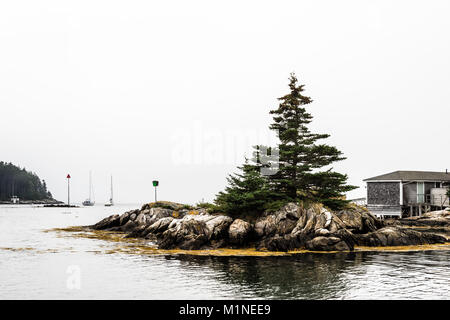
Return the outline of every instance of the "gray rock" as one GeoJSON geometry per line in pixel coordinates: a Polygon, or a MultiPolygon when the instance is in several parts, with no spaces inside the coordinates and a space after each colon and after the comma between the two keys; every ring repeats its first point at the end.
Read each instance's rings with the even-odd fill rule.
{"type": "Polygon", "coordinates": [[[292,231],[293,235],[298,233],[311,235],[319,232],[323,235],[328,232],[333,233],[341,229],[346,228],[344,224],[337,215],[320,206],[312,206],[309,208],[300,210],[300,216],[297,223],[295,227],[292,231]]]}
{"type": "MultiPolygon", "coordinates": [[[[233,221],[231,217],[226,216],[222,215],[218,215],[220,216],[215,216],[214,218],[207,221],[206,222],[206,226],[209,230],[208,239],[219,239],[226,235],[229,227],[232,222],[233,221]]],[[[206,215],[202,215],[201,217],[206,217],[206,215]]]]}
{"type": "Polygon", "coordinates": [[[261,238],[272,236],[276,234],[281,235],[288,234],[294,229],[301,214],[300,209],[297,205],[293,203],[289,203],[278,211],[273,213],[265,213],[262,217],[258,218],[255,224],[254,229],[257,236],[261,238]]]}
{"type": "Polygon", "coordinates": [[[306,243],[306,247],[308,250],[317,251],[347,251],[352,249],[347,245],[347,243],[339,238],[335,237],[326,237],[320,236],[314,238],[306,243]]]}
{"type": "Polygon", "coordinates": [[[185,205],[178,203],[166,201],[156,201],[158,202],[153,202],[145,204],[142,206],[141,210],[151,209],[152,208],[161,208],[173,210],[180,210],[184,208],[186,206],[185,205]]]}
{"type": "Polygon", "coordinates": [[[129,220],[131,215],[134,211],[134,210],[126,212],[120,216],[120,225],[124,225],[129,220]]]}
{"type": "Polygon", "coordinates": [[[139,225],[132,221],[128,221],[127,224],[121,227],[122,229],[120,230],[124,230],[129,233],[124,237],[127,238],[137,238],[144,237],[147,233],[146,231],[147,225],[143,224],[139,225]]]}
{"type": "Polygon", "coordinates": [[[411,217],[398,220],[400,225],[412,226],[416,226],[421,227],[419,226],[438,227],[450,227],[450,212],[446,210],[437,210],[439,211],[434,211],[426,213],[420,216],[411,217]]]}
{"type": "Polygon", "coordinates": [[[330,231],[329,230],[324,228],[320,228],[320,229],[315,230],[315,235],[320,236],[326,236],[330,234],[330,231]]]}
{"type": "Polygon", "coordinates": [[[169,226],[174,219],[175,218],[169,217],[164,217],[166,218],[162,218],[156,222],[146,228],[146,235],[150,233],[155,234],[161,233],[167,230],[169,226]]]}
{"type": "Polygon", "coordinates": [[[276,225],[277,221],[275,215],[268,215],[257,219],[257,220],[254,227],[255,232],[258,237],[263,238],[269,236],[274,235],[276,231],[276,225]]]}
{"type": "Polygon", "coordinates": [[[153,218],[157,220],[162,219],[160,218],[171,217],[173,214],[174,210],[162,208],[151,208],[149,212],[149,215],[153,218]]]}
{"type": "Polygon", "coordinates": [[[145,225],[149,217],[147,217],[149,216],[143,213],[139,213],[136,218],[135,221],[138,225],[145,225]]]}
{"type": "Polygon", "coordinates": [[[198,219],[179,219],[181,220],[174,224],[170,224],[171,227],[162,233],[158,239],[158,244],[159,248],[164,249],[172,249],[177,248],[191,250],[198,249],[209,240],[207,235],[209,232],[205,222],[198,219]]]}
{"type": "Polygon", "coordinates": [[[387,226],[376,231],[365,234],[356,234],[355,238],[358,245],[367,246],[397,246],[418,245],[442,243],[445,243],[447,239],[444,236],[432,233],[424,233],[409,229],[397,226],[387,226]]]}
{"type": "Polygon", "coordinates": [[[245,243],[248,239],[252,230],[252,225],[249,223],[241,219],[235,219],[231,224],[229,227],[228,231],[228,235],[230,243],[237,245],[241,245],[245,243]]]}
{"type": "Polygon", "coordinates": [[[120,230],[124,232],[131,232],[139,226],[138,224],[130,219],[126,224],[120,227],[120,230]]]}
{"type": "Polygon", "coordinates": [[[258,220],[255,228],[259,236],[265,236],[259,246],[271,251],[284,251],[298,249],[307,248],[307,243],[310,243],[309,247],[316,247],[318,251],[325,247],[332,248],[329,250],[353,250],[355,240],[350,232],[346,229],[344,224],[337,215],[329,211],[322,206],[318,205],[313,205],[308,208],[302,208],[294,204],[289,204],[288,211],[284,208],[278,212],[264,217],[258,220]],[[280,228],[276,226],[277,221],[284,222],[284,226],[280,228]],[[298,220],[288,220],[295,215],[298,220]],[[289,228],[286,228],[286,221],[290,222],[289,228]],[[287,211],[290,212],[290,217],[283,213],[287,211]],[[331,240],[320,240],[323,238],[331,238],[331,240]],[[320,239],[311,242],[316,237],[320,239]],[[339,243],[334,240],[339,238],[339,243]]]}
{"type": "Polygon", "coordinates": [[[184,249],[198,249],[209,242],[222,239],[227,233],[228,228],[232,221],[231,217],[220,215],[215,216],[211,215],[187,215],[181,219],[173,219],[169,224],[167,230],[162,233],[158,239],[158,244],[160,248],[165,249],[177,248],[184,249]]]}
{"type": "Polygon", "coordinates": [[[98,230],[102,230],[106,229],[120,226],[120,217],[117,213],[116,215],[112,215],[103,219],[91,227],[93,229],[98,230]]]}
{"type": "Polygon", "coordinates": [[[382,221],[378,219],[373,215],[365,208],[357,206],[354,206],[347,209],[337,212],[336,214],[343,223],[345,228],[346,228],[355,234],[372,232],[383,227],[384,226],[382,221]]]}
{"type": "Polygon", "coordinates": [[[307,236],[304,237],[299,234],[287,234],[282,236],[277,235],[261,240],[258,246],[258,249],[266,249],[269,251],[288,251],[306,247],[305,246],[305,241],[306,243],[307,236]]]}

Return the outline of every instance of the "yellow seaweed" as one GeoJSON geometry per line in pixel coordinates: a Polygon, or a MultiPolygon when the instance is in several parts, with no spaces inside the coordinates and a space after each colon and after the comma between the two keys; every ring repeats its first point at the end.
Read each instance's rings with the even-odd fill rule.
{"type": "MultiPolygon", "coordinates": [[[[102,240],[119,244],[112,248],[106,248],[102,253],[111,254],[117,253],[138,254],[163,255],[188,255],[211,256],[257,256],[261,257],[274,256],[284,256],[308,253],[319,253],[323,254],[349,252],[351,251],[315,251],[300,249],[286,252],[258,250],[255,248],[244,248],[240,249],[226,248],[214,249],[192,250],[172,249],[168,250],[164,249],[158,249],[154,243],[147,239],[131,238],[126,238],[124,233],[99,230],[89,230],[83,227],[70,227],[66,228],[57,228],[43,231],[46,232],[55,231],[60,236],[67,237],[65,236],[102,240]]],[[[450,242],[442,244],[404,246],[376,247],[355,246],[354,252],[366,252],[381,251],[386,252],[438,250],[450,250],[450,242]]],[[[94,252],[99,254],[99,251],[94,252]]]]}

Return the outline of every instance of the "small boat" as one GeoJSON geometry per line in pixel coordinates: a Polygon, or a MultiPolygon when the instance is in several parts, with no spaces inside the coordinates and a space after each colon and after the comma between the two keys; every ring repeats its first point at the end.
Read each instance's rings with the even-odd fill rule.
{"type": "Polygon", "coordinates": [[[111,191],[110,198],[108,203],[105,203],[105,206],[110,207],[108,206],[112,206],[114,205],[113,202],[113,189],[112,174],[111,177],[111,191]]]}
{"type": "Polygon", "coordinates": [[[82,202],[83,206],[94,206],[95,202],[94,200],[91,200],[91,197],[93,193],[92,190],[92,185],[91,170],[89,173],[89,198],[82,202]]]}
{"type": "Polygon", "coordinates": [[[86,199],[86,200],[82,202],[83,206],[94,206],[95,202],[92,201],[88,199],[86,199]]]}
{"type": "Polygon", "coordinates": [[[16,197],[14,193],[15,189],[14,191],[15,186],[15,182],[13,179],[12,186],[12,190],[11,203],[14,204],[19,204],[20,202],[19,198],[17,196],[16,197]]]}

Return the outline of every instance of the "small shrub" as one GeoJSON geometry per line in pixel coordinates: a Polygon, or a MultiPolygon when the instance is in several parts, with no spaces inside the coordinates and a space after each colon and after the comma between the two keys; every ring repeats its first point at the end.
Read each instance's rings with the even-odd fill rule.
{"type": "Polygon", "coordinates": [[[192,209],[192,207],[188,205],[173,202],[165,201],[156,201],[158,202],[153,202],[143,206],[146,208],[160,208],[174,210],[188,209],[188,210],[192,209]]]}
{"type": "Polygon", "coordinates": [[[207,202],[200,202],[195,205],[196,208],[201,208],[208,209],[214,207],[215,205],[211,203],[207,202]]]}
{"type": "Polygon", "coordinates": [[[209,214],[219,213],[223,213],[224,212],[221,208],[221,207],[218,206],[213,204],[214,205],[212,205],[208,208],[206,209],[209,214]]]}
{"type": "Polygon", "coordinates": [[[207,213],[211,214],[215,213],[219,213],[223,212],[222,208],[215,204],[207,202],[198,202],[195,207],[197,208],[206,209],[207,213]]]}
{"type": "Polygon", "coordinates": [[[149,204],[149,208],[158,208],[169,209],[174,210],[174,205],[166,202],[159,201],[157,202],[153,202],[149,204]]]}

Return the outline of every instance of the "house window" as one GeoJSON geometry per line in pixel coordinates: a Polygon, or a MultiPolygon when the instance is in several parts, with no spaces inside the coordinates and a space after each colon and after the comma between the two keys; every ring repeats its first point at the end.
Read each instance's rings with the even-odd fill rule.
{"type": "Polygon", "coordinates": [[[425,201],[425,186],[424,182],[417,182],[417,202],[420,203],[424,203],[425,201]]]}

